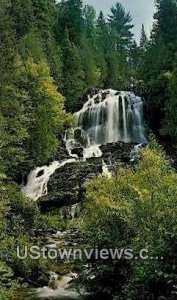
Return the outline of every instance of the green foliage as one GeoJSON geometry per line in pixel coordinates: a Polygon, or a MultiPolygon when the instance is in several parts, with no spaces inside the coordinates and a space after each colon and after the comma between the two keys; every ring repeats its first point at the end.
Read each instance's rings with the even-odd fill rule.
{"type": "Polygon", "coordinates": [[[130,13],[126,13],[121,4],[117,3],[111,10],[112,14],[108,20],[105,19],[103,14],[101,11],[97,21],[94,7],[87,5],[83,8],[82,1],[68,1],[61,1],[58,6],[59,7],[58,20],[56,26],[58,41],[60,42],[62,50],[63,70],[62,93],[67,99],[66,106],[70,109],[72,106],[83,94],[87,90],[91,87],[108,87],[123,88],[128,82],[131,72],[129,72],[127,57],[132,40],[132,36],[131,29],[132,29],[130,13]],[[112,74],[111,69],[115,64],[115,66],[112,74]],[[121,71],[123,74],[119,75],[121,71]]]}
{"type": "Polygon", "coordinates": [[[70,0],[64,1],[62,0],[59,5],[59,12],[58,17],[57,28],[59,39],[63,39],[63,33],[64,33],[66,29],[68,32],[68,36],[71,42],[74,43],[80,43],[82,36],[83,26],[84,22],[83,17],[83,5],[81,0],[70,0]]]}
{"type": "Polygon", "coordinates": [[[176,44],[176,39],[177,31],[176,16],[177,4],[176,0],[156,0],[156,6],[157,10],[154,16],[155,21],[152,36],[154,43],[155,41],[156,44],[157,40],[162,39],[164,43],[171,47],[174,51],[176,44]]]}
{"type": "Polygon", "coordinates": [[[31,28],[37,28],[42,34],[46,39],[48,39],[52,30],[53,25],[54,27],[54,22],[55,10],[54,1],[50,0],[39,1],[37,0],[29,0],[25,1],[21,0],[11,0],[10,11],[13,21],[14,28],[18,38],[22,37],[29,32],[31,28]]]}
{"type": "Polygon", "coordinates": [[[31,168],[36,164],[44,163],[45,162],[56,153],[59,143],[57,137],[72,120],[69,115],[66,114],[64,108],[64,99],[58,92],[50,73],[49,67],[45,61],[41,61],[40,63],[35,63],[33,58],[29,58],[24,62],[18,57],[15,62],[15,72],[16,76],[13,84],[9,85],[4,85],[3,98],[0,104],[3,117],[4,117],[4,126],[7,137],[7,142],[3,144],[1,151],[6,164],[7,171],[12,175],[11,168],[15,170],[21,165],[26,165],[31,168]]]}
{"type": "Polygon", "coordinates": [[[26,259],[22,260],[17,257],[17,246],[19,246],[20,251],[23,255],[25,246],[29,248],[35,244],[42,247],[41,234],[45,237],[48,230],[61,228],[65,224],[59,215],[41,215],[36,203],[31,201],[23,196],[18,187],[8,179],[1,175],[0,180],[0,234],[1,238],[0,245],[0,293],[1,299],[11,299],[12,296],[15,289],[20,285],[16,279],[18,277],[24,278],[25,282],[29,280],[41,282],[43,284],[47,284],[48,279],[46,275],[48,271],[53,269],[52,263],[42,257],[37,260],[32,259],[29,255],[26,259]]]}
{"type": "Polygon", "coordinates": [[[112,13],[109,17],[109,21],[111,28],[115,29],[116,34],[115,37],[115,48],[126,49],[131,45],[131,43],[133,35],[131,31],[131,30],[133,27],[132,23],[131,25],[132,19],[129,13],[126,13],[124,8],[123,7],[120,3],[116,3],[116,5],[111,8],[111,13],[112,13]]]}
{"type": "Polygon", "coordinates": [[[110,86],[115,89],[119,89],[123,88],[126,84],[129,76],[128,66],[126,60],[126,58],[121,53],[117,53],[117,52],[113,50],[111,51],[110,51],[106,58],[107,62],[107,73],[106,82],[108,86],[110,86]]]}
{"type": "Polygon", "coordinates": [[[138,46],[136,41],[134,40],[130,49],[130,64],[131,62],[132,71],[134,71],[134,77],[136,77],[136,73],[139,69],[142,61],[142,54],[143,54],[144,54],[144,50],[143,49],[143,53],[142,52],[142,48],[141,50],[139,46],[138,46]]]}
{"type": "Polygon", "coordinates": [[[69,106],[73,103],[75,103],[78,98],[81,97],[85,88],[84,78],[84,74],[82,62],[80,49],[69,40],[68,32],[66,29],[65,34],[65,39],[63,40],[62,47],[64,63],[63,70],[63,88],[62,90],[67,99],[67,101],[66,105],[69,106]]]}
{"type": "Polygon", "coordinates": [[[87,277],[86,285],[89,289],[95,292],[105,292],[112,295],[122,296],[125,298],[132,297],[132,299],[144,299],[145,296],[158,297],[162,296],[169,297],[176,293],[174,284],[176,280],[175,247],[175,242],[177,234],[176,209],[177,190],[176,186],[177,174],[171,169],[168,161],[153,139],[150,144],[151,146],[141,153],[142,159],[135,169],[120,170],[112,179],[108,180],[103,177],[98,178],[89,184],[87,194],[87,201],[83,218],[83,225],[82,229],[87,242],[87,246],[92,247],[111,249],[132,248],[135,257],[141,249],[148,249],[149,253],[149,259],[142,261],[141,259],[123,260],[99,260],[93,262],[93,274],[91,272],[90,277],[94,275],[96,279],[89,281],[87,277]],[[151,260],[150,256],[154,257],[159,256],[158,260],[151,260]],[[163,260],[159,259],[164,256],[163,260]]]}
{"type": "Polygon", "coordinates": [[[176,117],[175,108],[175,88],[176,50],[176,45],[177,25],[176,21],[177,9],[177,2],[174,0],[156,0],[156,12],[154,16],[154,25],[150,40],[147,44],[143,28],[140,46],[141,50],[144,48],[143,44],[147,45],[141,55],[141,59],[140,68],[138,69],[139,79],[143,79],[146,86],[146,94],[145,96],[147,101],[148,115],[149,116],[148,121],[150,126],[160,134],[165,135],[172,140],[175,135],[175,122],[173,121],[176,117]]]}
{"type": "Polygon", "coordinates": [[[89,5],[85,5],[83,12],[84,22],[84,28],[86,37],[91,38],[94,34],[96,18],[96,13],[95,9],[91,6],[89,5]]]}
{"type": "Polygon", "coordinates": [[[26,92],[28,96],[28,114],[30,121],[29,129],[28,129],[30,136],[28,142],[28,148],[31,156],[37,163],[46,161],[56,152],[58,144],[57,136],[64,128],[68,121],[68,116],[69,115],[65,114],[63,97],[58,93],[55,85],[54,84],[53,79],[50,75],[50,71],[46,63],[42,62],[38,64],[35,63],[33,59],[29,58],[26,63],[24,70],[22,66],[22,76],[21,80],[26,82],[28,79],[28,84],[26,87],[26,92]],[[38,142],[36,145],[36,139],[38,142]],[[26,74],[26,78],[24,77],[26,74]]]}
{"type": "MultiPolygon", "coordinates": [[[[176,67],[177,27],[176,17],[177,11],[177,4],[175,0],[157,0],[154,26],[149,42],[143,26],[139,45],[132,41],[132,20],[130,15],[119,2],[112,7],[109,18],[100,13],[97,20],[94,8],[88,5],[84,6],[81,0],[62,0],[57,3],[53,0],[0,0],[0,30],[1,34],[0,53],[0,232],[1,236],[0,249],[0,273],[5,268],[6,274],[14,274],[29,279],[35,275],[39,278],[50,266],[43,260],[37,261],[27,260],[20,264],[16,257],[15,248],[17,244],[30,246],[38,230],[56,229],[65,225],[61,216],[56,214],[41,216],[36,204],[26,199],[8,177],[14,178],[37,165],[43,164],[53,158],[60,144],[59,138],[66,128],[73,123],[73,117],[65,112],[64,105],[69,111],[89,88],[97,87],[123,89],[129,84],[131,78],[140,80],[145,92],[148,121],[152,128],[176,142],[177,138],[177,116],[176,89],[177,75],[176,67]]],[[[109,260],[93,262],[95,281],[87,281],[88,289],[121,295],[137,299],[141,290],[144,297],[151,294],[156,298],[161,295],[168,296],[176,295],[176,265],[174,260],[176,232],[177,225],[175,220],[177,195],[176,186],[176,174],[171,168],[161,149],[157,147],[156,142],[152,139],[149,148],[142,152],[142,162],[132,170],[119,171],[112,179],[99,178],[91,183],[88,188],[88,201],[84,214],[83,230],[89,246],[108,247],[133,247],[137,254],[142,247],[147,247],[153,256],[161,255],[166,258],[162,261],[123,261],[113,262],[109,260]],[[171,261],[165,259],[169,256],[171,261]]],[[[8,281],[2,277],[0,281],[0,298],[5,299],[11,297],[11,290],[7,291],[8,281]]]]}
{"type": "Polygon", "coordinates": [[[62,57],[60,46],[56,44],[54,26],[56,19],[56,7],[53,1],[46,0],[40,3],[37,1],[18,1],[14,0],[9,3],[5,0],[0,3],[1,7],[0,11],[1,47],[0,65],[1,69],[0,88],[0,100],[1,118],[0,122],[2,141],[1,140],[0,158],[7,173],[15,178],[16,174],[21,172],[23,168],[31,169],[34,165],[44,163],[56,153],[59,144],[58,137],[63,130],[71,123],[72,119],[65,113],[64,106],[64,99],[58,91],[54,81],[54,77],[58,84],[62,84],[61,75],[63,65],[61,57],[62,57]]]}
{"type": "Polygon", "coordinates": [[[177,100],[176,96],[177,90],[176,86],[177,80],[177,69],[175,69],[173,73],[167,73],[166,75],[169,81],[168,91],[169,95],[169,97],[168,101],[166,105],[166,111],[165,118],[163,122],[162,134],[169,136],[175,143],[177,140],[177,100]]]}
{"type": "Polygon", "coordinates": [[[144,25],[142,25],[141,33],[140,42],[140,49],[142,50],[146,50],[148,40],[145,30],[144,25]]]}

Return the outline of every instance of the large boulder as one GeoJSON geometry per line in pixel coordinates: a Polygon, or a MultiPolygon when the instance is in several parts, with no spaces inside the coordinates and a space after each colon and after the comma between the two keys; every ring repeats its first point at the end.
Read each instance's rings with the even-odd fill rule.
{"type": "MultiPolygon", "coordinates": [[[[43,211],[49,210],[53,208],[59,208],[65,206],[70,206],[80,202],[84,199],[84,197],[86,190],[86,183],[99,175],[103,173],[103,162],[109,166],[109,170],[114,172],[118,168],[123,168],[130,165],[130,151],[134,148],[134,144],[129,144],[118,142],[114,143],[100,146],[102,153],[102,157],[96,157],[90,158],[85,161],[81,159],[77,159],[75,162],[67,164],[64,166],[56,170],[54,174],[51,177],[48,183],[48,194],[38,200],[39,205],[43,211]]],[[[65,153],[64,148],[59,156],[58,153],[58,159],[59,161],[63,160],[63,153],[65,153]]],[[[77,150],[80,152],[80,149],[77,150]]]]}
{"type": "Polygon", "coordinates": [[[40,198],[38,203],[43,211],[49,210],[52,208],[58,208],[75,204],[81,202],[84,196],[85,190],[85,186],[84,184],[86,181],[96,177],[97,176],[102,173],[102,162],[100,161],[96,163],[84,162],[78,160],[74,163],[68,164],[61,168],[56,170],[54,174],[51,177],[48,183],[48,193],[45,197],[40,198]]]}
{"type": "Polygon", "coordinates": [[[103,154],[102,157],[107,164],[113,163],[117,161],[121,161],[123,163],[129,163],[130,159],[130,154],[131,150],[135,147],[135,144],[133,143],[115,142],[117,143],[112,143],[100,146],[100,148],[103,154]]]}

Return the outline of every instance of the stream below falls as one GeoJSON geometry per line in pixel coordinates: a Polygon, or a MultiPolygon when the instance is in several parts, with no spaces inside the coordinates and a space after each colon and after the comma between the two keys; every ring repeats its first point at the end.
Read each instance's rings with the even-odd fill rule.
{"type": "Polygon", "coordinates": [[[13,299],[24,300],[40,300],[38,299],[45,300],[53,299],[56,300],[80,300],[84,300],[89,299],[85,296],[82,296],[80,295],[76,292],[71,290],[67,290],[63,288],[59,288],[55,290],[53,290],[47,287],[42,287],[44,288],[35,289],[23,290],[19,291],[15,294],[13,299]]]}

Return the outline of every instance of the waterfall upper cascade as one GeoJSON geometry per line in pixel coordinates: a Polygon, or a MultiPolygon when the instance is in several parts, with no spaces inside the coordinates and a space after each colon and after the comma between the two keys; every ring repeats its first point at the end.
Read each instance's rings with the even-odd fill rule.
{"type": "Polygon", "coordinates": [[[136,96],[131,92],[118,91],[110,89],[106,90],[102,90],[95,95],[86,102],[83,107],[76,115],[78,122],[78,126],[87,132],[90,144],[93,145],[99,145],[121,141],[128,143],[128,142],[141,143],[145,142],[144,130],[143,125],[143,103],[140,97],[136,96]]]}

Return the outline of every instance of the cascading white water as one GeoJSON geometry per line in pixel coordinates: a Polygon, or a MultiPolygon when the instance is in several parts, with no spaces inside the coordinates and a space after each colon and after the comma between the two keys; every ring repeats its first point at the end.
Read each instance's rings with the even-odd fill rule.
{"type": "Polygon", "coordinates": [[[103,175],[109,179],[113,178],[112,177],[112,173],[109,171],[108,167],[104,161],[103,159],[102,164],[103,175]]]}
{"type": "Polygon", "coordinates": [[[71,137],[67,137],[67,135],[65,132],[65,136],[63,141],[65,142],[66,149],[70,157],[77,158],[79,157],[76,154],[72,154],[72,149],[76,148],[77,147],[81,145],[77,143],[73,136],[74,135],[74,131],[72,131],[72,133],[71,137]]]}
{"type": "Polygon", "coordinates": [[[102,156],[102,152],[100,148],[99,149],[99,145],[91,145],[86,148],[84,148],[83,155],[84,160],[89,159],[87,158],[97,157],[97,158],[102,156]]]}
{"type": "Polygon", "coordinates": [[[21,190],[23,194],[25,194],[26,197],[30,198],[35,201],[36,201],[41,197],[47,195],[47,185],[51,175],[58,169],[66,165],[67,164],[72,163],[76,161],[76,159],[72,158],[74,159],[69,159],[64,161],[60,163],[58,161],[54,161],[50,166],[47,166],[39,167],[30,172],[29,177],[28,175],[27,185],[23,187],[22,188],[21,190]]]}
{"type": "MultiPolygon", "coordinates": [[[[72,150],[79,147],[83,148],[83,160],[93,157],[102,157],[102,152],[99,145],[121,141],[126,142],[143,143],[147,141],[144,135],[143,120],[143,103],[140,97],[135,96],[133,92],[125,92],[109,89],[107,90],[102,90],[91,98],[90,97],[81,110],[75,114],[78,121],[78,128],[72,130],[66,134],[64,139],[66,147],[71,158],[61,163],[55,161],[49,166],[37,168],[30,173],[28,177],[27,185],[22,188],[22,192],[28,197],[36,201],[41,197],[47,195],[47,185],[51,175],[59,168],[66,164],[75,162],[78,157],[77,154],[72,154],[72,150]],[[80,130],[80,135],[77,134],[80,130]]],[[[103,160],[103,174],[110,178],[111,178],[111,174],[103,160]]],[[[138,145],[131,153],[132,162],[138,157],[138,145]]]]}
{"type": "Polygon", "coordinates": [[[135,145],[134,150],[133,148],[130,154],[130,159],[131,157],[130,162],[135,162],[139,161],[140,157],[140,150],[142,149],[143,145],[144,144],[137,144],[139,145],[135,145]]]}
{"type": "Polygon", "coordinates": [[[142,143],[146,141],[144,134],[143,121],[143,103],[140,97],[135,96],[133,92],[119,92],[114,90],[108,89],[110,90],[102,90],[91,98],[86,102],[81,110],[75,114],[77,118],[78,122],[78,126],[87,132],[91,145],[98,145],[115,142],[119,141],[128,142],[142,143]]]}

